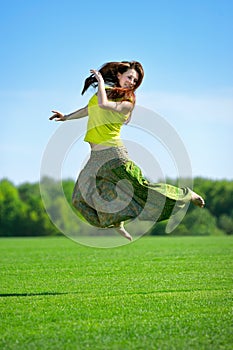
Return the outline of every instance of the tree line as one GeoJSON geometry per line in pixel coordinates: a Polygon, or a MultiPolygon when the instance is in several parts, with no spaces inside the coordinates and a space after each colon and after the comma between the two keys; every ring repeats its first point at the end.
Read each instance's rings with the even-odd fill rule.
{"type": "MultiPolygon", "coordinates": [[[[0,180],[0,237],[21,236],[39,236],[60,235],[61,231],[53,224],[54,220],[61,223],[58,225],[66,230],[71,224],[68,213],[67,208],[64,203],[64,195],[69,205],[72,207],[71,200],[74,183],[73,179],[67,179],[62,181],[62,186],[64,194],[58,191],[57,181],[49,178],[45,178],[44,182],[49,189],[49,195],[46,201],[46,204],[52,217],[48,215],[41,197],[40,183],[24,183],[17,186],[7,179],[0,180]]],[[[225,180],[213,180],[199,177],[194,179],[194,190],[204,197],[207,206],[203,209],[190,205],[186,215],[178,226],[172,233],[175,235],[210,235],[225,234],[229,235],[233,234],[233,181],[225,180]]],[[[161,222],[153,226],[148,233],[151,235],[165,235],[165,230],[166,222],[161,222]]],[[[81,234],[88,234],[88,229],[84,227],[83,223],[80,219],[80,224],[78,228],[81,234]]],[[[169,180],[168,183],[176,184],[174,180],[169,180]]]]}

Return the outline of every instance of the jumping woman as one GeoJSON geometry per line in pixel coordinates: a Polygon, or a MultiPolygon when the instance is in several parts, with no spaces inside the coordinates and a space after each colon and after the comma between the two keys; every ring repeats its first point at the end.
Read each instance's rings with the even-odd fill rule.
{"type": "Polygon", "coordinates": [[[138,62],[121,61],[123,62],[109,62],[103,65],[100,70],[90,69],[90,75],[85,81],[82,95],[91,86],[98,88],[96,93],[90,99],[87,106],[67,115],[55,110],[49,120],[64,121],[78,119],[88,116],[87,130],[84,140],[90,144],[91,150],[90,158],[81,172],[76,182],[73,193],[72,200],[74,206],[85,220],[92,225],[101,228],[112,228],[126,238],[132,241],[132,236],[127,232],[124,226],[125,221],[137,218],[157,222],[168,219],[178,210],[190,201],[202,208],[205,204],[203,198],[187,187],[180,188],[164,183],[150,183],[143,175],[140,169],[133,161],[129,159],[127,151],[120,137],[121,126],[128,123],[135,105],[135,90],[141,85],[144,75],[143,66],[138,62]]]}

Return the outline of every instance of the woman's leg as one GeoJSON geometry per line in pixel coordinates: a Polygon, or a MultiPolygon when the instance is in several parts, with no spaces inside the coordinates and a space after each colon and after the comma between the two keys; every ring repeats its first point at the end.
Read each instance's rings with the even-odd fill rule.
{"type": "Polygon", "coordinates": [[[122,222],[118,225],[115,225],[114,228],[118,233],[127,239],[131,241],[132,241],[132,236],[125,230],[124,226],[124,222],[122,222]]]}

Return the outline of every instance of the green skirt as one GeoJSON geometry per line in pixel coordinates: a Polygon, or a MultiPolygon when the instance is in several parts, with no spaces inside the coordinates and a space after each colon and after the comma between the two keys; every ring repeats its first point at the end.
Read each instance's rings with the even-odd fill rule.
{"type": "Polygon", "coordinates": [[[124,221],[135,219],[157,222],[168,219],[183,207],[191,198],[191,192],[188,187],[180,188],[163,183],[151,183],[144,177],[139,167],[133,161],[129,160],[127,150],[123,147],[112,147],[107,149],[95,151],[91,151],[90,158],[77,179],[73,193],[72,201],[80,216],[93,226],[104,228],[115,226],[124,221]]]}

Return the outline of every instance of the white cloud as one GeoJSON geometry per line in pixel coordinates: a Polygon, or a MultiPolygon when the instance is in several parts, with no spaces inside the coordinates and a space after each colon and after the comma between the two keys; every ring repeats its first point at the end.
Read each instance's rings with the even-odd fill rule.
{"type": "Polygon", "coordinates": [[[207,92],[199,94],[192,94],[185,93],[153,91],[145,93],[138,94],[137,100],[137,104],[154,111],[164,117],[174,128],[182,139],[190,157],[194,176],[200,175],[213,178],[233,178],[233,163],[229,161],[232,157],[233,138],[232,140],[233,122],[233,89],[229,89],[221,92],[215,91],[207,92]]]}
{"type": "Polygon", "coordinates": [[[162,114],[166,118],[173,119],[173,116],[177,121],[177,117],[183,121],[201,121],[207,123],[219,123],[227,125],[233,125],[233,89],[228,89],[228,90],[219,92],[217,91],[193,95],[185,93],[152,91],[138,94],[137,103],[162,114]]]}

